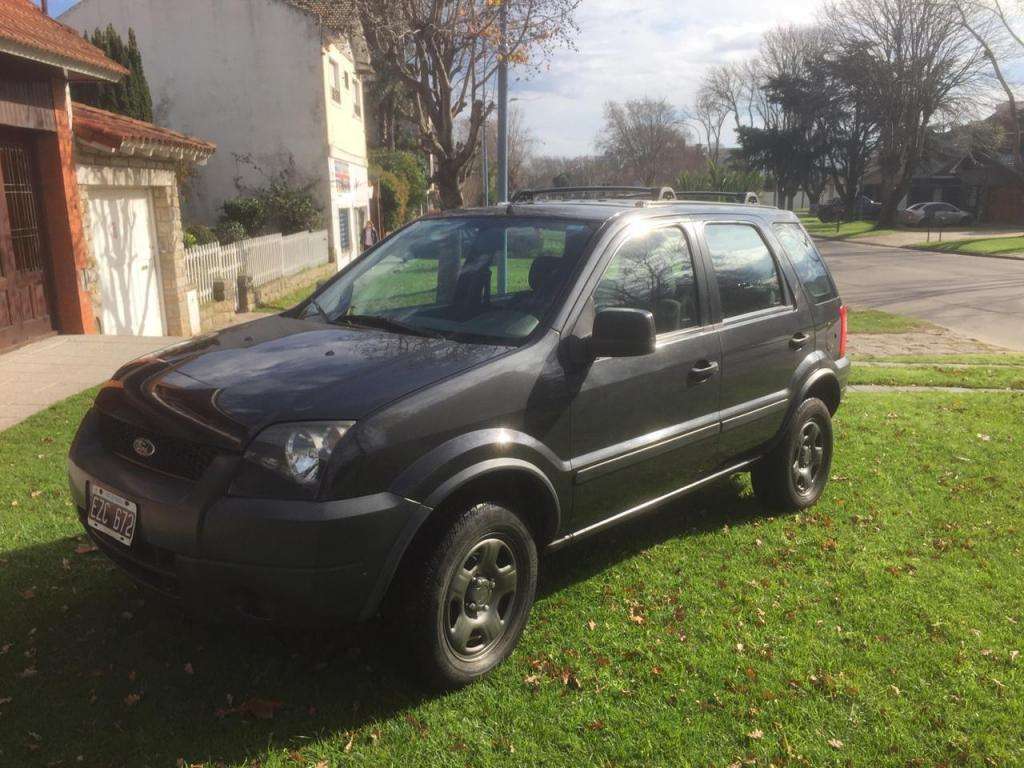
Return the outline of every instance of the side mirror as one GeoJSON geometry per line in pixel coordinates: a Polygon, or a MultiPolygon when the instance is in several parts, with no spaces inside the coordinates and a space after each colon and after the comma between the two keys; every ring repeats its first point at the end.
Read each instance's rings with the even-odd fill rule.
{"type": "Polygon", "coordinates": [[[647,355],[654,352],[656,343],[656,333],[654,317],[650,311],[628,308],[608,308],[597,312],[594,322],[593,333],[589,341],[589,351],[595,357],[626,357],[647,355]]]}

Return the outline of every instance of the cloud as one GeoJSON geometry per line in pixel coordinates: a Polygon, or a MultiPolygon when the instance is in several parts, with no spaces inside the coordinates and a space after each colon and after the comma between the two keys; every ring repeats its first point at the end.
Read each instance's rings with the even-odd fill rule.
{"type": "Polygon", "coordinates": [[[580,30],[576,51],[558,51],[543,72],[512,84],[526,122],[538,139],[538,151],[546,154],[571,155],[590,153],[600,127],[604,102],[647,96],[667,99],[682,108],[692,102],[704,71],[711,65],[745,59],[756,53],[763,32],[781,23],[812,23],[818,4],[804,0],[778,0],[772,3],[752,0],[646,0],[626,3],[619,0],[583,0],[577,15],[580,30]]]}

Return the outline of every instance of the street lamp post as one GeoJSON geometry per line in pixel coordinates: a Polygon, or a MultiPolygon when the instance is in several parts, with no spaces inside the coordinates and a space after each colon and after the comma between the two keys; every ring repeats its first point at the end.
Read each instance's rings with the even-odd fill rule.
{"type": "MultiPolygon", "coordinates": [[[[508,58],[507,35],[507,0],[502,0],[499,13],[500,25],[499,59],[498,64],[498,117],[497,140],[498,166],[497,193],[499,203],[505,203],[509,200],[508,179],[508,58]]],[[[508,273],[508,238],[506,229],[503,239],[503,246],[497,274],[497,294],[502,295],[507,293],[508,273]]]]}

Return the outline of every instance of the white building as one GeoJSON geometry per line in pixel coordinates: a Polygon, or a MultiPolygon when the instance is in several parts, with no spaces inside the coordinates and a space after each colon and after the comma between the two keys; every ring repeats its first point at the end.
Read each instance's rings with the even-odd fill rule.
{"type": "Polygon", "coordinates": [[[356,41],[355,54],[345,31],[350,25],[339,5],[311,0],[81,0],[60,17],[60,21],[85,33],[112,24],[126,38],[130,27],[135,31],[153,98],[156,123],[210,139],[219,149],[191,183],[192,196],[185,203],[186,221],[216,222],[222,201],[264,184],[267,177],[289,170],[300,181],[312,183],[332,236],[333,250],[340,267],[359,252],[359,231],[368,214],[372,191],[367,182],[367,152],[363,116],[362,79],[370,72],[361,39],[356,41]]]}

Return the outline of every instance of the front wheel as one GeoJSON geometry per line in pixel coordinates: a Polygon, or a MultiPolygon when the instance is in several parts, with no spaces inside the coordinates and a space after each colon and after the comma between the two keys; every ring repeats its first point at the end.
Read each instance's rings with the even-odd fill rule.
{"type": "Polygon", "coordinates": [[[411,657],[416,663],[416,671],[432,687],[444,690],[466,685],[489,673],[512,653],[525,627],[536,591],[538,559],[534,538],[522,519],[507,508],[485,502],[465,510],[451,521],[432,548],[409,569],[402,607],[401,634],[410,645],[411,657]]]}
{"type": "Polygon", "coordinates": [[[771,452],[757,462],[751,470],[752,483],[756,497],[770,508],[781,511],[797,511],[816,504],[823,492],[828,480],[833,452],[833,435],[830,412],[824,402],[816,398],[809,398],[800,405],[793,416],[782,439],[771,452]]]}

